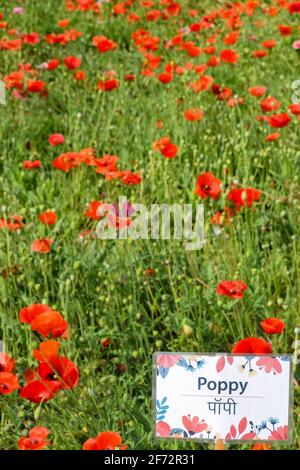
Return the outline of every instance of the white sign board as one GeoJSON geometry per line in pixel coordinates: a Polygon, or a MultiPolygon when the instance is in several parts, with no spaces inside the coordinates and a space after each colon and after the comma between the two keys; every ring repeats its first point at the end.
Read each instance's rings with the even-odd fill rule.
{"type": "Polygon", "coordinates": [[[292,367],[290,355],[253,355],[189,353],[168,353],[163,352],[154,354],[154,383],[153,402],[156,422],[155,437],[189,439],[210,442],[217,438],[228,441],[279,441],[286,444],[291,442],[292,425],[291,421],[292,367]]]}

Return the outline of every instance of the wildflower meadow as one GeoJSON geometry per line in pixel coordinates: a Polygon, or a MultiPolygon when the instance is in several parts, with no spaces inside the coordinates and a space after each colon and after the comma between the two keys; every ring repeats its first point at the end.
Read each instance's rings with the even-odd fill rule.
{"type": "MultiPolygon", "coordinates": [[[[152,394],[153,354],[159,352],[293,355],[293,442],[283,449],[300,449],[299,422],[300,411],[299,392],[300,262],[299,249],[300,193],[300,2],[287,0],[10,0],[0,0],[0,450],[193,450],[214,449],[214,445],[175,439],[156,439],[153,432],[152,394]]],[[[274,415],[258,425],[241,420],[237,431],[247,439],[255,439],[264,429],[268,429],[268,443],[229,444],[237,432],[233,425],[221,446],[232,449],[278,450],[278,440],[286,440],[286,430],[274,415]]],[[[188,364],[180,355],[158,357],[159,372],[164,378],[175,362],[192,373],[202,367],[203,361],[188,364]]],[[[209,429],[199,417],[183,416],[180,431],[184,437],[209,429]]],[[[173,433],[165,418],[168,408],[165,400],[158,402],[157,434],[168,438],[173,433]]],[[[280,374],[283,365],[269,356],[256,364],[268,374],[280,374]]],[[[239,367],[243,378],[257,372],[247,363],[239,367]]],[[[232,365],[222,355],[217,365],[218,372],[232,365]]]]}

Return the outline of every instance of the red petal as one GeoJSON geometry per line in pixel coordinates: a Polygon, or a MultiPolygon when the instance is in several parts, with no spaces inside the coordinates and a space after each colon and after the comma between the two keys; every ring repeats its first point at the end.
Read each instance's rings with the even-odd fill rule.
{"type": "Polygon", "coordinates": [[[239,434],[242,434],[245,430],[247,426],[247,419],[245,416],[244,419],[243,417],[239,423],[238,428],[239,434]]]}
{"type": "Polygon", "coordinates": [[[221,356],[218,360],[216,365],[216,369],[218,373],[222,371],[225,365],[225,360],[224,356],[221,356]]]}
{"type": "Polygon", "coordinates": [[[256,434],[252,432],[248,432],[250,433],[246,433],[243,437],[242,435],[241,440],[251,440],[255,438],[256,436],[256,434]]]}
{"type": "Polygon", "coordinates": [[[230,428],[230,432],[232,436],[232,438],[235,438],[237,433],[236,429],[234,425],[233,424],[230,428]]]}

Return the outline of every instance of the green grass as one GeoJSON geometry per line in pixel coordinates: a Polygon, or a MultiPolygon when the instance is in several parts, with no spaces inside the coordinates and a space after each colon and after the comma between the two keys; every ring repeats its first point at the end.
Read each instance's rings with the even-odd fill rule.
{"type": "MultiPolygon", "coordinates": [[[[217,84],[231,87],[246,103],[231,109],[209,92],[196,94],[185,85],[197,78],[192,74],[177,77],[165,87],[156,80],[139,76],[143,59],[129,36],[139,27],[144,27],[162,39],[158,53],[163,56],[162,65],[174,60],[177,64],[205,62],[207,55],[191,58],[175,49],[163,49],[164,41],[175,35],[178,28],[192,22],[187,13],[190,5],[210,12],[209,2],[185,1],[181,21],[131,24],[122,17],[112,17],[106,4],[101,21],[91,12],[65,12],[64,1],[34,0],[25,3],[25,14],[19,17],[10,14],[11,6],[6,2],[1,7],[10,26],[25,33],[35,31],[42,35],[61,30],[55,25],[59,19],[70,18],[72,27],[83,32],[82,38],[65,46],[46,44],[43,40],[36,46],[25,46],[19,51],[0,51],[0,79],[17,68],[19,63],[30,62],[33,67],[53,57],[80,56],[88,79],[77,83],[63,64],[53,72],[41,71],[39,77],[47,82],[49,97],[45,99],[32,95],[24,100],[15,100],[7,90],[7,106],[0,106],[0,218],[15,214],[25,215],[26,227],[18,233],[0,230],[0,331],[8,352],[17,360],[16,369],[21,378],[27,367],[37,367],[31,352],[41,339],[17,319],[20,309],[32,303],[44,302],[61,312],[70,324],[70,339],[62,342],[62,352],[79,366],[81,377],[77,388],[57,395],[54,400],[39,406],[20,399],[16,393],[0,399],[0,449],[15,449],[19,437],[34,425],[45,425],[51,430],[52,449],[79,449],[87,438],[109,428],[119,432],[130,449],[192,449],[200,446],[186,442],[154,440],[152,436],[151,405],[151,361],[153,351],[230,351],[233,343],[245,336],[263,336],[259,322],[267,316],[278,316],[286,322],[285,332],[273,342],[277,353],[291,353],[295,326],[300,325],[299,271],[300,131],[296,118],[283,130],[281,140],[266,143],[267,128],[255,119],[260,112],[258,102],[247,94],[248,86],[263,85],[281,102],[283,112],[291,102],[291,83],[299,78],[299,55],[292,48],[300,18],[281,10],[276,17],[266,17],[259,8],[253,17],[244,16],[239,43],[232,47],[242,55],[237,64],[208,69],[217,84]],[[132,202],[155,203],[191,203],[199,201],[194,192],[197,175],[209,170],[222,180],[224,192],[219,202],[205,200],[206,244],[204,250],[185,252],[182,241],[121,241],[79,240],[79,232],[97,226],[82,215],[88,202],[96,198],[114,203],[123,194],[132,202]],[[98,156],[109,153],[118,155],[121,168],[142,172],[143,180],[140,186],[126,186],[117,181],[107,182],[90,167],[81,166],[67,174],[51,168],[51,161],[64,151],[77,151],[86,147],[94,147],[98,156]],[[224,205],[226,192],[236,178],[241,185],[259,188],[263,194],[255,209],[242,210],[217,238],[214,234],[210,220],[212,215],[224,205]],[[217,297],[214,289],[222,279],[241,279],[250,286],[241,302],[217,297]],[[168,134],[181,150],[176,158],[167,160],[151,150],[153,141],[168,134]],[[121,86],[110,93],[97,93],[97,81],[110,69],[116,70],[121,86]],[[119,49],[101,55],[92,45],[92,36],[102,34],[116,41],[119,49]],[[251,54],[264,39],[276,38],[278,45],[265,60],[252,59],[251,54]],[[42,237],[54,238],[55,242],[49,255],[32,253],[30,247],[33,240],[42,237]],[[38,215],[46,209],[56,209],[59,222],[52,228],[39,224],[38,215]],[[183,120],[183,109],[201,106],[205,117],[197,124],[183,120]],[[63,147],[50,147],[46,139],[53,132],[62,132],[67,137],[63,147]],[[31,171],[22,170],[24,159],[41,159],[43,168],[31,171]],[[295,33],[289,38],[280,37],[277,24],[293,24],[295,33]],[[135,73],[135,83],[124,82],[125,73],[135,73]],[[111,339],[110,347],[104,351],[100,341],[107,337],[111,339]],[[192,336],[184,335],[182,328],[186,324],[193,328],[192,336]],[[253,23],[264,18],[266,28],[258,29],[253,23]],[[148,278],[144,275],[146,268],[154,268],[155,276],[148,278]],[[164,121],[164,129],[156,129],[157,119],[164,121]],[[251,34],[257,35],[257,42],[248,40],[251,34]],[[120,365],[126,365],[126,372],[120,372],[120,365]]],[[[294,413],[294,448],[300,449],[299,426],[299,391],[296,387],[294,413]]],[[[226,47],[219,38],[216,45],[218,51],[226,47]]],[[[144,10],[137,4],[132,10],[141,14],[144,10]]],[[[198,41],[203,48],[208,31],[198,41]]],[[[225,30],[224,22],[219,22],[223,37],[225,30]]]]}

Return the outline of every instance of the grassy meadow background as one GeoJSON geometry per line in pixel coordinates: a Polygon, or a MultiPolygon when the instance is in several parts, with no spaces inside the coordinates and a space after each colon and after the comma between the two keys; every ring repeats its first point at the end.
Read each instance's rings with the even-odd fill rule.
{"type": "MultiPolygon", "coordinates": [[[[266,316],[278,316],[286,322],[285,332],[273,340],[274,352],[291,353],[295,327],[299,325],[300,299],[299,215],[300,203],[300,124],[295,118],[282,132],[281,138],[274,142],[266,142],[267,128],[255,119],[260,114],[259,101],[248,94],[249,86],[263,85],[280,101],[283,111],[291,104],[292,82],[300,78],[300,57],[291,44],[300,37],[300,17],[282,9],[273,17],[261,11],[275,2],[263,2],[252,16],[242,15],[241,35],[237,44],[231,47],[241,55],[237,64],[224,64],[206,71],[220,85],[230,87],[245,101],[243,105],[230,107],[210,92],[195,93],[187,84],[197,79],[191,75],[176,75],[171,83],[163,85],[154,77],[141,76],[143,57],[136,48],[130,35],[140,27],[161,38],[161,45],[155,54],[163,56],[159,72],[167,62],[203,64],[209,57],[204,54],[194,58],[174,48],[165,49],[163,44],[177,34],[178,29],[194,22],[209,11],[219,8],[223,2],[181,1],[181,14],[166,21],[129,23],[124,15],[112,16],[113,4],[103,4],[101,16],[89,11],[67,12],[63,0],[22,1],[0,1],[0,9],[10,27],[23,33],[38,32],[42,40],[34,46],[25,45],[18,51],[0,50],[0,79],[18,69],[19,63],[30,63],[33,68],[53,57],[60,59],[73,55],[82,58],[81,69],[86,72],[86,80],[77,82],[63,63],[55,71],[39,70],[39,79],[46,82],[49,95],[45,98],[32,94],[24,99],[15,99],[10,89],[6,93],[6,105],[0,105],[0,219],[15,214],[24,216],[26,223],[21,231],[0,230],[0,335],[8,352],[16,359],[16,370],[21,378],[26,368],[37,366],[31,353],[40,340],[18,317],[20,309],[32,303],[47,303],[69,322],[70,339],[62,342],[61,350],[80,370],[79,386],[58,395],[48,403],[37,405],[19,398],[17,393],[0,398],[0,449],[15,449],[20,436],[34,425],[42,425],[51,430],[52,449],[80,449],[87,438],[109,429],[119,432],[130,449],[197,449],[200,445],[187,442],[154,440],[152,436],[151,401],[152,353],[156,351],[178,351],[229,352],[236,341],[246,336],[264,336],[259,324],[266,316]],[[186,252],[182,241],[126,240],[102,241],[88,237],[80,239],[80,232],[95,229],[97,222],[83,216],[88,204],[92,199],[115,203],[122,194],[132,203],[189,203],[202,202],[194,193],[197,177],[207,170],[222,180],[223,192],[219,201],[205,199],[206,243],[204,250],[186,252]],[[141,185],[126,186],[117,180],[107,181],[90,167],[83,165],[66,173],[52,168],[51,161],[63,152],[76,151],[92,146],[99,157],[107,153],[118,155],[120,167],[142,173],[141,185]],[[236,179],[243,186],[261,189],[262,197],[253,209],[242,210],[216,237],[211,222],[212,215],[224,205],[226,194],[236,179]],[[56,23],[65,18],[72,20],[70,26],[82,32],[82,37],[64,46],[47,44],[43,39],[46,34],[62,32],[56,23]],[[242,279],[249,287],[241,301],[215,295],[216,286],[222,279],[242,279]],[[167,134],[180,147],[177,157],[169,160],[152,150],[152,142],[167,134]],[[98,93],[97,84],[106,70],[115,70],[121,86],[110,92],[98,93]],[[94,35],[103,35],[117,42],[118,48],[101,55],[91,43],[94,35]],[[277,45],[264,59],[254,59],[251,54],[265,39],[276,39],[277,45]],[[55,240],[50,253],[42,254],[31,252],[32,240],[44,237],[55,240]],[[38,215],[48,209],[55,210],[59,219],[54,226],[41,225],[38,215]],[[184,109],[203,108],[204,116],[200,122],[188,122],[183,117],[184,109]],[[50,147],[47,137],[57,131],[65,136],[64,146],[50,147]],[[22,169],[23,160],[42,160],[42,168],[29,171],[22,169]],[[285,38],[278,33],[277,24],[292,24],[294,28],[292,36],[285,38]],[[24,15],[12,15],[12,8],[18,5],[24,6],[24,15]],[[136,75],[134,83],[123,80],[127,73],[136,75]],[[196,20],[188,15],[193,7],[200,13],[196,20]],[[105,349],[101,343],[110,337],[110,346],[105,349]],[[254,26],[257,20],[264,20],[264,28],[254,26]],[[184,324],[192,328],[192,334],[187,336],[184,324]],[[157,129],[157,119],[164,123],[164,129],[157,129]],[[152,277],[144,274],[150,268],[154,270],[152,277]]],[[[299,389],[295,387],[294,422],[294,448],[300,449],[299,426],[299,389]]],[[[204,48],[211,31],[202,31],[199,37],[188,37],[204,48]]],[[[217,24],[223,30],[215,46],[220,50],[226,48],[220,39],[227,33],[224,21],[217,24]]],[[[137,0],[131,10],[145,18],[145,9],[137,0]]]]}

